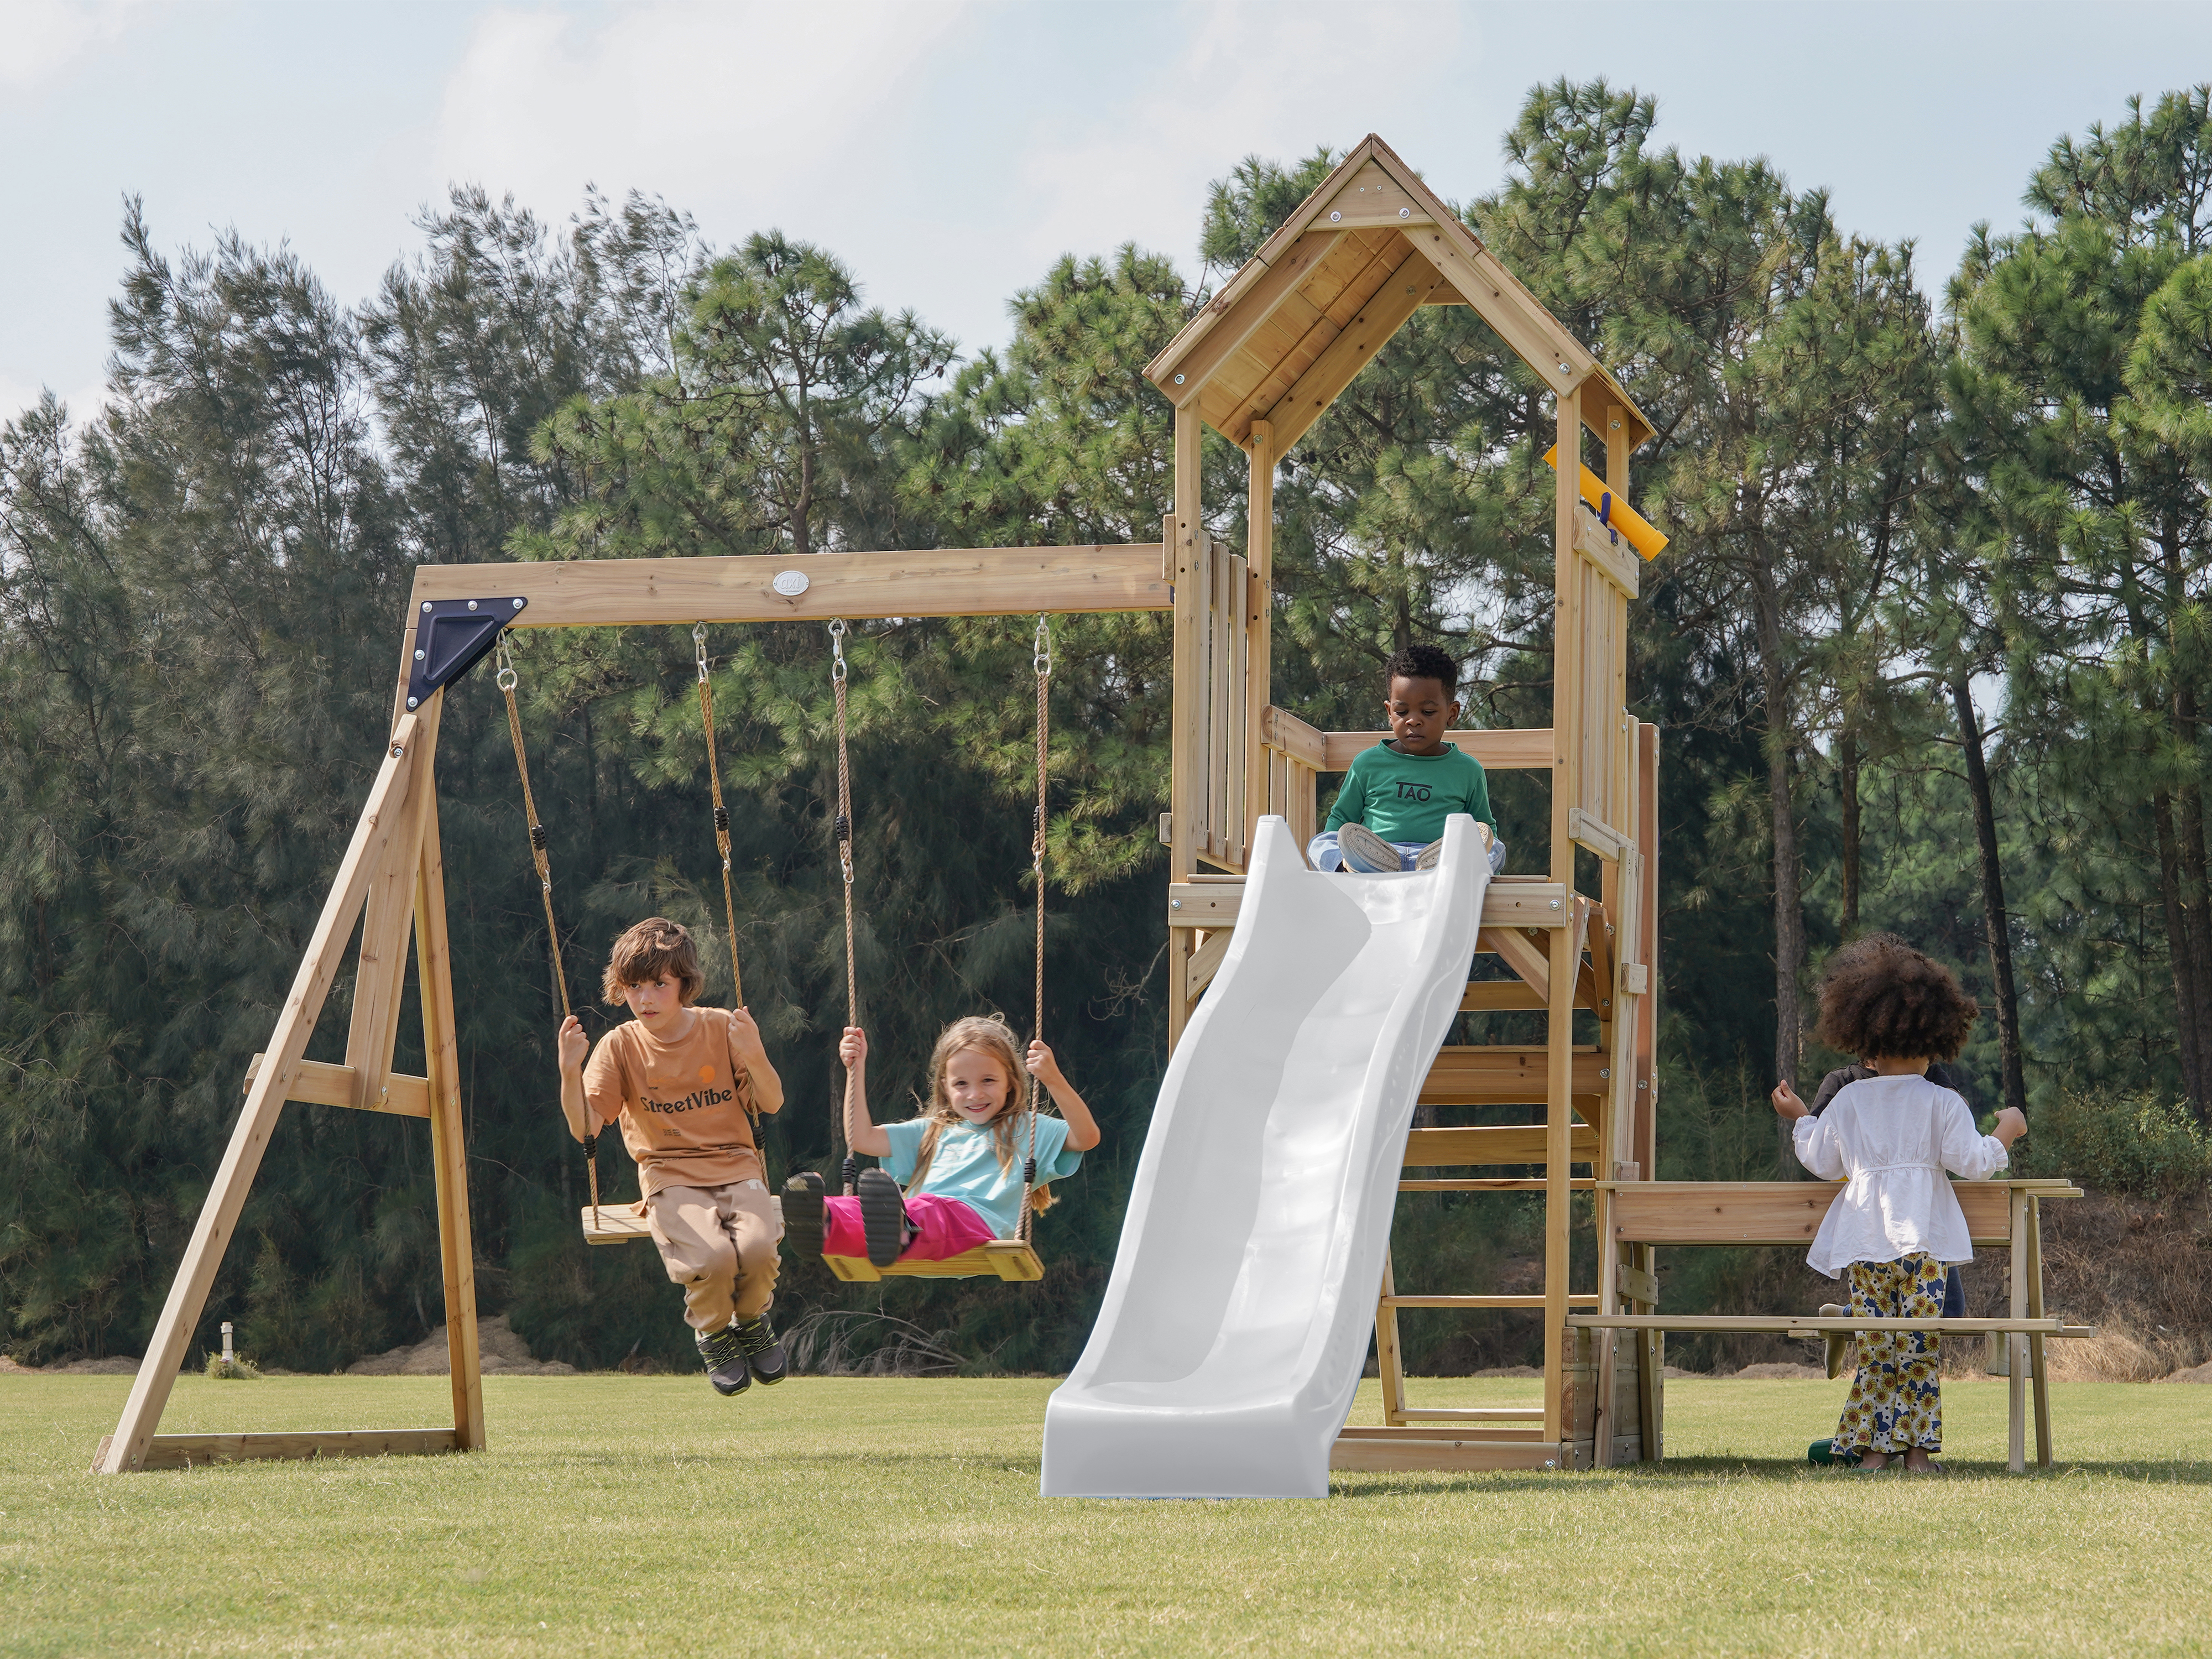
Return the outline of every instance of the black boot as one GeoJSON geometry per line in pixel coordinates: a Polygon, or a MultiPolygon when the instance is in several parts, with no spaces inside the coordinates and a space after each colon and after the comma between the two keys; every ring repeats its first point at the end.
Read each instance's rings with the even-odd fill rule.
{"type": "Polygon", "coordinates": [[[861,1205],[867,1257],[871,1263],[880,1270],[896,1261],[906,1246],[908,1231],[906,1212],[899,1187],[895,1180],[879,1168],[862,1171],[858,1181],[858,1195],[861,1205]]]}
{"type": "Polygon", "coordinates": [[[725,1397],[745,1391],[751,1381],[740,1334],[734,1324],[711,1334],[698,1334],[695,1341],[712,1386],[725,1397]]]}
{"type": "Polygon", "coordinates": [[[788,1178],[783,1191],[781,1206],[784,1235],[796,1252],[818,1258],[823,1253],[824,1225],[824,1184],[821,1176],[812,1171],[802,1171],[788,1178]]]}
{"type": "Polygon", "coordinates": [[[773,1328],[765,1313],[749,1319],[738,1318],[731,1328],[735,1330],[751,1376],[763,1385],[773,1385],[783,1380],[787,1371],[787,1358],[780,1338],[773,1328]]]}

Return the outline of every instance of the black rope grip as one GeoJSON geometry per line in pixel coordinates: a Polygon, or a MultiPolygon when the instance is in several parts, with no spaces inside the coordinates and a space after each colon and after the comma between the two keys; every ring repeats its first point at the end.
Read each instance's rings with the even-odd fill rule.
{"type": "Polygon", "coordinates": [[[718,832],[726,833],[729,830],[729,814],[726,806],[717,805],[714,811],[714,827],[718,832]]]}
{"type": "Polygon", "coordinates": [[[599,1136],[597,1132],[586,1136],[582,1143],[587,1159],[595,1159],[599,1136]]]}
{"type": "Polygon", "coordinates": [[[542,852],[546,849],[548,843],[546,833],[542,824],[531,824],[530,829],[530,840],[533,850],[542,852]]]}
{"type": "Polygon", "coordinates": [[[836,840],[841,844],[848,843],[851,838],[851,826],[849,818],[841,813],[833,819],[833,830],[836,840]]]}
{"type": "Polygon", "coordinates": [[[859,1168],[857,1157],[848,1154],[842,1161],[841,1172],[843,1196],[852,1196],[856,1190],[859,1168]]]}
{"type": "Polygon", "coordinates": [[[1024,1171],[1024,1182],[1034,1186],[1036,1174],[1036,1161],[1033,1157],[1025,1160],[1024,1171]]]}

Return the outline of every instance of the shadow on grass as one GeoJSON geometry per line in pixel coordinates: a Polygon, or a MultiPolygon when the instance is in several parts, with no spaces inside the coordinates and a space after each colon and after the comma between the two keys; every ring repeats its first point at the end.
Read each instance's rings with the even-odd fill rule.
{"type": "Polygon", "coordinates": [[[2212,1461],[2176,1459],[2061,1460],[2048,1470],[2032,1467],[2023,1474],[2011,1474],[2002,1461],[1957,1460],[1947,1462],[1945,1475],[1931,1478],[1886,1471],[1865,1475],[1844,1468],[1814,1466],[1802,1461],[1679,1457],[1657,1468],[1640,1466],[1583,1471],[1504,1470],[1436,1474],[1336,1474],[1331,1479],[1331,1496],[1358,1499],[1479,1492],[1520,1494],[1542,1492],[1580,1498],[1593,1482],[1653,1487],[1687,1487],[1756,1480],[1776,1486],[1827,1482],[1856,1487],[1875,1486],[1884,1480],[1942,1485],[1966,1481],[2034,1481],[2047,1484],[2071,1478],[2101,1477],[2153,1484],[2212,1487],[2212,1461]]]}

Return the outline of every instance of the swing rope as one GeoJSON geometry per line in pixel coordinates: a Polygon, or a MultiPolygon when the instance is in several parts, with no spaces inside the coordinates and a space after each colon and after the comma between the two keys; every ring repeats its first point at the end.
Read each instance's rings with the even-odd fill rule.
{"type": "Polygon", "coordinates": [[[714,833],[720,860],[733,994],[733,1008],[744,1006],[735,926],[729,813],[726,806],[720,777],[712,694],[706,647],[707,626],[702,621],[693,629],[700,704],[708,761],[714,833]]]}
{"type": "MultiPolygon", "coordinates": [[[[564,1021],[573,1016],[552,898],[547,836],[535,805],[516,695],[519,680],[506,630],[502,630],[496,641],[497,684],[504,697],[509,730],[523,793],[532,856],[539,880],[555,980],[564,1021]]],[[[596,1151],[599,1134],[593,1131],[583,1138],[594,1231],[599,1227],[599,1199],[596,1151]]]]}
{"type": "MultiPolygon", "coordinates": [[[[857,988],[851,799],[848,744],[848,666],[843,650],[848,624],[840,617],[829,625],[834,647],[831,676],[834,699],[837,760],[837,803],[833,828],[837,845],[842,880],[847,990],[847,1026],[859,1024],[857,988]]],[[[857,1190],[858,1159],[848,1147],[841,1170],[842,1194],[852,1197],[857,1190]]],[[[845,1078],[845,1109],[849,1111],[854,1088],[854,1070],[848,1065],[845,1078]]],[[[833,1116],[831,1144],[834,1153],[839,1131],[839,1121],[833,1116]]]]}
{"type": "MultiPolygon", "coordinates": [[[[1051,640],[1047,617],[1040,614],[1033,645],[1033,663],[1036,681],[1036,799],[1032,848],[1036,899],[1033,1040],[1042,1041],[1044,1007],[1045,860],[1047,840],[1047,793],[1048,763],[1048,691],[1052,672],[1051,640]]],[[[1036,1171],[1037,1117],[1042,1103],[1041,1081],[1032,1073],[1030,1079],[1029,1137],[1017,1237],[1029,1243],[1033,1226],[1032,1197],[1036,1171]]]]}
{"type": "MultiPolygon", "coordinates": [[[[725,899],[726,934],[732,982],[732,1010],[744,1006],[735,923],[729,814],[725,804],[720,776],[712,693],[706,647],[707,628],[702,621],[693,629],[698,691],[709,770],[714,836],[720,859],[722,888],[725,899]]],[[[746,1114],[758,1139],[758,1114],[749,1093],[745,1096],[746,1114]]]]}

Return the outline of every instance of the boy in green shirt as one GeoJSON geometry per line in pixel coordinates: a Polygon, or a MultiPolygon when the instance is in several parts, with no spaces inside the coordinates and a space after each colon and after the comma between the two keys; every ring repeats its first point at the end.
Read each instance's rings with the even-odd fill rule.
{"type": "Polygon", "coordinates": [[[1462,712],[1455,696],[1458,666],[1448,654],[1433,646],[1417,645],[1395,653],[1387,665],[1387,713],[1394,736],[1355,757],[1322,831],[1308,847],[1309,861],[1318,870],[1371,873],[1430,868],[1439,856],[1444,821],[1453,812],[1465,812],[1486,826],[1492,872],[1502,867],[1505,848],[1497,839],[1483,766],[1443,738],[1462,712]]]}

